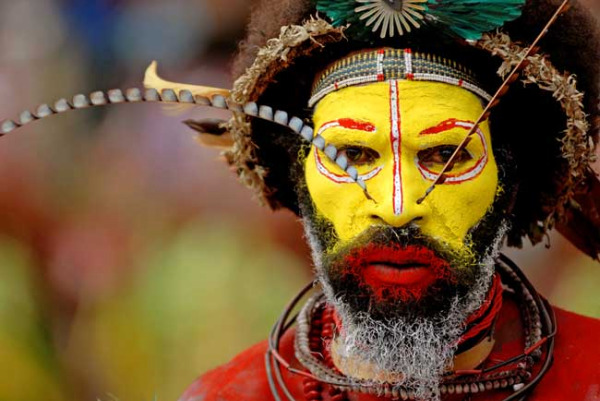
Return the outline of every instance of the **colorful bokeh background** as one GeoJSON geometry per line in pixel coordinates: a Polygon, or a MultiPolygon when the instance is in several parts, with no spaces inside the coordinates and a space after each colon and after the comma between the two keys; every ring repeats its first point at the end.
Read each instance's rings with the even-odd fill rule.
{"type": "MultiPolygon", "coordinates": [[[[202,372],[225,361],[249,345],[264,338],[282,307],[311,277],[311,263],[298,220],[289,212],[273,213],[259,206],[221,159],[218,151],[199,147],[192,132],[180,120],[223,115],[204,109],[167,110],[158,105],[128,105],[61,115],[29,127],[0,140],[0,401],[120,400],[125,401],[174,400],[202,372]]],[[[140,85],[144,68],[155,58],[167,80],[228,87],[231,83],[228,73],[230,60],[241,37],[251,2],[244,0],[0,0],[0,118],[14,118],[22,109],[80,92],[140,85]]],[[[551,249],[543,245],[508,251],[526,270],[539,289],[558,306],[600,318],[600,265],[579,253],[558,235],[550,236],[551,249]]],[[[600,16],[600,3],[596,0],[586,1],[600,16]]]]}

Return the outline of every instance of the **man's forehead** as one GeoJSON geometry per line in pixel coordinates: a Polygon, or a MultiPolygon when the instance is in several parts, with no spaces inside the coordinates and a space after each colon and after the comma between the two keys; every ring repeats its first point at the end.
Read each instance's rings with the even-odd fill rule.
{"type": "Polygon", "coordinates": [[[396,91],[391,91],[391,82],[383,82],[345,88],[328,95],[317,104],[313,118],[315,125],[318,130],[333,128],[349,129],[355,126],[360,131],[369,131],[361,128],[371,125],[378,129],[390,126],[392,114],[399,113],[401,122],[409,123],[416,134],[441,124],[451,118],[462,120],[475,120],[482,109],[481,102],[477,96],[462,88],[446,84],[400,80],[395,83],[396,91]],[[331,124],[336,121],[345,121],[345,124],[331,124]]]}

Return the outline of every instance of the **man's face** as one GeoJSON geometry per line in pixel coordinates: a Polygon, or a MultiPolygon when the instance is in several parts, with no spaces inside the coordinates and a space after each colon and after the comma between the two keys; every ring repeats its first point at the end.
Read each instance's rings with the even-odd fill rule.
{"type": "Polygon", "coordinates": [[[416,200],[421,197],[482,112],[480,100],[470,92],[458,87],[439,83],[408,81],[396,81],[347,88],[330,94],[318,103],[314,115],[315,130],[320,134],[354,165],[365,182],[372,200],[368,199],[357,184],[350,182],[341,169],[313,146],[305,162],[305,180],[312,204],[308,218],[317,232],[320,249],[321,274],[331,283],[333,292],[343,297],[353,311],[371,311],[378,319],[397,314],[403,315],[444,309],[453,297],[467,293],[473,284],[483,257],[480,246],[474,246],[479,240],[492,244],[494,235],[489,233],[478,235],[476,227],[489,212],[498,191],[498,170],[491,148],[491,140],[487,121],[483,122],[464,151],[459,156],[445,183],[437,187],[421,205],[416,200]]]}

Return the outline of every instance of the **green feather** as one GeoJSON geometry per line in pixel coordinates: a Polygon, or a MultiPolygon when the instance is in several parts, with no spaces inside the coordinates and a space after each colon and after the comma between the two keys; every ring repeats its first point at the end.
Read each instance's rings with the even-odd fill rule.
{"type": "Polygon", "coordinates": [[[475,40],[480,38],[483,33],[488,32],[503,26],[507,22],[511,21],[517,18],[521,15],[521,9],[526,0],[429,0],[427,15],[438,23],[443,25],[465,39],[470,39],[475,40]]]}
{"type": "Polygon", "coordinates": [[[314,2],[318,11],[324,13],[332,21],[332,25],[336,27],[351,23],[358,22],[359,17],[354,11],[357,6],[356,2],[353,0],[315,0],[314,2]]]}
{"type": "MultiPolygon", "coordinates": [[[[432,22],[445,30],[451,31],[465,39],[478,40],[483,33],[491,31],[502,26],[507,22],[518,18],[521,14],[521,8],[527,0],[429,0],[426,4],[420,4],[427,9],[423,12],[426,17],[425,23],[432,22]]],[[[349,33],[357,37],[363,37],[370,34],[371,29],[365,26],[365,22],[359,19],[360,15],[354,9],[361,5],[354,0],[313,0],[317,10],[325,14],[331,21],[332,25],[337,27],[350,24],[349,33]]]]}

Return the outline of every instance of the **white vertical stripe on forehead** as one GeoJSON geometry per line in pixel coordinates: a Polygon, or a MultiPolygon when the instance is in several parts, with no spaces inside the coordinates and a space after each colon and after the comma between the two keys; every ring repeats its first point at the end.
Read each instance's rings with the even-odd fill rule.
{"type": "Polygon", "coordinates": [[[401,120],[398,93],[398,80],[390,81],[390,135],[393,158],[393,210],[395,215],[400,215],[403,211],[403,193],[401,173],[401,120]]]}

